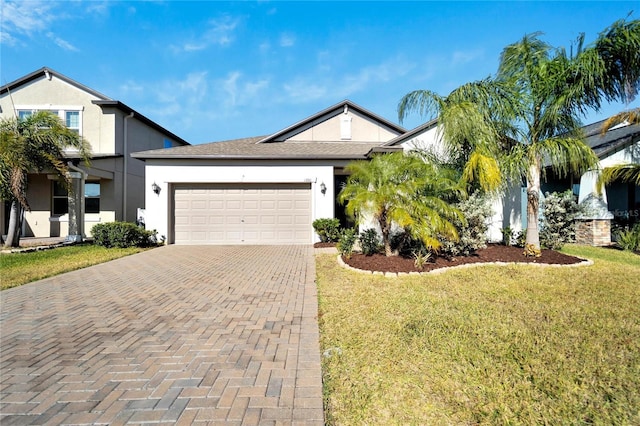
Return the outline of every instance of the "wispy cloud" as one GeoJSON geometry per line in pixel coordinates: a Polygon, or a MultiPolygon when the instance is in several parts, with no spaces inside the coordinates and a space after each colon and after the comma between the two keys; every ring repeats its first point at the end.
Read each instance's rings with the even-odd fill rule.
{"type": "Polygon", "coordinates": [[[353,73],[342,74],[337,70],[331,73],[327,73],[328,68],[326,64],[319,65],[318,71],[309,76],[302,76],[295,79],[290,83],[283,84],[283,90],[287,97],[286,101],[297,103],[307,103],[322,100],[333,101],[337,98],[347,98],[363,91],[375,89],[375,86],[404,76],[415,67],[412,63],[402,58],[397,57],[378,64],[366,66],[353,73]]]}
{"type": "Polygon", "coordinates": [[[475,49],[477,50],[465,51],[455,51],[452,53],[451,64],[452,66],[456,66],[466,64],[480,58],[484,55],[484,51],[481,49],[475,49]]]}
{"type": "MultiPolygon", "coordinates": [[[[54,32],[52,28],[56,22],[73,18],[60,3],[56,2],[36,0],[24,1],[0,0],[0,7],[2,11],[2,26],[0,30],[0,38],[3,44],[14,46],[25,43],[24,38],[32,39],[39,35],[43,35],[63,50],[72,51],[78,51],[77,47],[54,32]]],[[[91,2],[87,10],[94,13],[101,4],[106,8],[106,3],[91,2]]]]}
{"type": "Polygon", "coordinates": [[[47,37],[51,39],[54,43],[60,47],[65,50],[72,51],[78,51],[78,50],[75,46],[52,33],[53,32],[47,32],[47,37]]]}
{"type": "Polygon", "coordinates": [[[171,45],[172,49],[177,52],[191,52],[203,50],[215,45],[222,46],[228,46],[235,40],[235,31],[241,22],[241,18],[225,15],[221,17],[209,20],[206,27],[201,36],[194,39],[189,40],[178,45],[171,45]]]}
{"type": "Polygon", "coordinates": [[[283,47],[291,47],[295,45],[296,41],[296,39],[294,35],[286,33],[280,35],[280,46],[283,47]]]}

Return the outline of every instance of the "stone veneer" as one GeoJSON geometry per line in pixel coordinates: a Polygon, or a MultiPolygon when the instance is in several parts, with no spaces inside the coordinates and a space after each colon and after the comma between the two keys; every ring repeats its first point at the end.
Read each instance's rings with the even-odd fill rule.
{"type": "Polygon", "coordinates": [[[576,219],[576,243],[580,244],[596,246],[603,246],[611,244],[611,219],[576,219]]]}

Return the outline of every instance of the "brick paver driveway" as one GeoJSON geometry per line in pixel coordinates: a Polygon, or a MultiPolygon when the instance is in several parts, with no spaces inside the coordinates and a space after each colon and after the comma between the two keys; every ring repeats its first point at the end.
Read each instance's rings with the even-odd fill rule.
{"type": "Polygon", "coordinates": [[[0,424],[230,424],[323,424],[321,377],[313,248],[304,246],[272,247],[168,246],[1,292],[0,331],[0,424]]]}

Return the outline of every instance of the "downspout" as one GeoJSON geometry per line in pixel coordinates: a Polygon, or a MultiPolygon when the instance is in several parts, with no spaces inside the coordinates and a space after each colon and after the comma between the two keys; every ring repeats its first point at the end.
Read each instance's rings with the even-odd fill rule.
{"type": "Polygon", "coordinates": [[[128,167],[128,126],[127,124],[129,119],[134,117],[134,112],[132,111],[128,116],[124,117],[123,132],[124,133],[123,142],[124,159],[123,166],[123,204],[122,202],[123,210],[123,216],[122,220],[126,222],[127,220],[127,189],[128,167]]]}

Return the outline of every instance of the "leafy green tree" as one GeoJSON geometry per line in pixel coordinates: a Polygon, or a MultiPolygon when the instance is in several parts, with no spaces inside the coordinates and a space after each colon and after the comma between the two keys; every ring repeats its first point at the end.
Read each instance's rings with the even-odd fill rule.
{"type": "MultiPolygon", "coordinates": [[[[502,52],[498,71],[495,77],[462,86],[444,99],[451,102],[433,102],[429,93],[413,92],[405,96],[398,107],[401,120],[410,111],[432,111],[438,114],[446,143],[463,148],[462,142],[467,142],[470,154],[476,150],[482,155],[490,157],[501,151],[509,153],[500,160],[502,176],[516,181],[525,180],[527,185],[527,220],[526,243],[536,250],[540,248],[538,223],[540,184],[544,172],[548,167],[560,176],[573,172],[581,173],[597,166],[598,158],[584,142],[580,119],[590,110],[599,110],[603,101],[630,100],[637,94],[640,84],[640,21],[619,20],[603,32],[592,45],[584,48],[584,35],[578,38],[575,49],[568,54],[564,49],[552,47],[538,38],[540,34],[525,35],[521,40],[506,47],[502,52]],[[449,111],[454,110],[462,103],[471,113],[467,115],[469,131],[463,140],[449,137],[446,129],[464,120],[464,113],[455,113],[456,120],[451,120],[449,111]]],[[[471,154],[466,166],[473,165],[471,154]]]]}
{"type": "Polygon", "coordinates": [[[69,184],[68,172],[69,168],[65,160],[64,149],[69,148],[75,148],[81,158],[88,162],[90,155],[90,149],[88,143],[76,133],[66,127],[58,117],[47,111],[41,111],[23,119],[13,118],[0,120],[0,194],[2,199],[11,202],[8,233],[4,246],[16,248],[19,244],[21,223],[23,209],[29,211],[30,207],[27,198],[27,173],[41,172],[54,173],[58,175],[63,183],[69,184]]]}
{"type": "Polygon", "coordinates": [[[453,239],[457,238],[457,232],[450,220],[463,218],[460,212],[445,201],[461,191],[451,171],[439,167],[413,155],[399,153],[374,155],[370,161],[354,161],[345,168],[350,174],[349,179],[339,195],[339,201],[346,204],[346,212],[354,217],[358,223],[362,223],[370,217],[380,226],[386,256],[394,255],[391,246],[390,237],[393,224],[408,230],[415,237],[424,242],[427,247],[437,249],[440,245],[437,235],[446,235],[453,239]]]}

